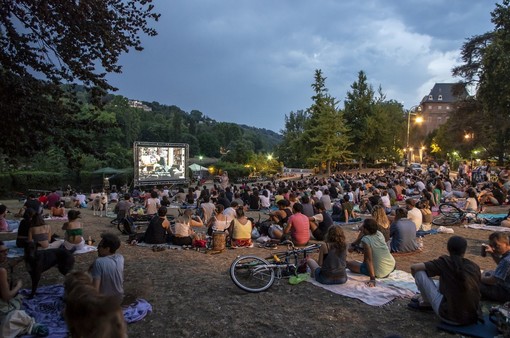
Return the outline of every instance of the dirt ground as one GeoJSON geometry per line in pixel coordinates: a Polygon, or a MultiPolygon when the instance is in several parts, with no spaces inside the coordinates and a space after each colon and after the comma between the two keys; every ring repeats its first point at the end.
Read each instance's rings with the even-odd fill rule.
{"type": "MultiPolygon", "coordinates": [[[[306,282],[292,286],[282,279],[265,292],[254,294],[246,293],[235,286],[231,280],[227,270],[237,255],[252,254],[267,257],[272,251],[260,248],[226,250],[219,254],[208,254],[191,250],[169,250],[153,252],[150,248],[131,246],[126,243],[127,236],[120,235],[122,245],[119,251],[125,258],[125,281],[126,303],[140,297],[153,304],[153,312],[143,320],[128,326],[129,336],[136,337],[244,337],[269,337],[383,337],[394,334],[404,337],[452,336],[436,329],[437,320],[433,314],[413,312],[407,309],[408,299],[398,299],[382,307],[372,307],[357,300],[337,295],[306,282]]],[[[446,252],[446,242],[451,234],[428,235],[424,239],[424,251],[416,254],[396,257],[398,269],[408,271],[411,264],[431,260],[446,252]]],[[[480,257],[480,245],[487,242],[490,231],[476,230],[455,226],[454,231],[468,240],[469,247],[466,257],[476,262],[483,270],[494,269],[495,265],[491,258],[480,257]]],[[[81,209],[85,237],[91,236],[98,243],[101,232],[121,233],[110,225],[110,218],[93,216],[91,210],[81,209]]],[[[75,270],[86,270],[95,258],[96,252],[76,256],[75,270]]],[[[55,268],[42,275],[41,285],[63,283],[63,278],[55,268]]],[[[23,280],[25,288],[30,285],[29,277],[22,263],[14,269],[14,278],[23,280]]],[[[21,206],[20,201],[0,201],[8,207],[13,215],[21,206]]],[[[353,240],[357,234],[352,226],[344,225],[344,230],[349,241],[353,240]]],[[[55,233],[63,237],[62,222],[49,221],[55,233]]],[[[2,240],[15,239],[15,234],[0,234],[2,240]]],[[[360,254],[349,254],[348,259],[363,259],[360,254]]],[[[493,208],[492,213],[507,212],[506,208],[493,208]]]]}

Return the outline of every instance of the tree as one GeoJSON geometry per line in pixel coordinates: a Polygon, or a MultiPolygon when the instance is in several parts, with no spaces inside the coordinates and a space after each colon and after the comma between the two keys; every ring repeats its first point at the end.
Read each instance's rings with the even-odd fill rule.
{"type": "Polygon", "coordinates": [[[373,109],[374,97],[374,92],[371,86],[367,82],[367,78],[364,72],[360,71],[358,74],[358,80],[351,85],[352,91],[347,93],[347,98],[344,102],[344,115],[348,128],[349,126],[352,145],[351,150],[359,160],[360,166],[362,165],[364,160],[369,154],[369,149],[375,145],[373,137],[369,137],[369,133],[373,131],[369,124],[368,118],[374,115],[373,109]]]}
{"type": "Polygon", "coordinates": [[[87,86],[98,87],[105,90],[112,88],[105,79],[106,73],[121,73],[121,67],[118,63],[119,55],[132,49],[143,50],[139,34],[144,33],[152,37],[158,33],[148,25],[150,20],[158,20],[160,15],[153,12],[152,0],[68,1],[50,0],[46,1],[16,0],[3,0],[0,9],[0,60],[2,68],[22,77],[33,78],[33,71],[44,76],[53,83],[78,80],[87,86]]]}
{"type": "Polygon", "coordinates": [[[310,153],[310,149],[305,146],[305,141],[303,135],[305,128],[305,124],[307,120],[307,113],[302,110],[297,110],[299,111],[289,113],[289,116],[285,115],[285,128],[281,132],[283,136],[283,140],[276,150],[276,153],[279,159],[285,163],[287,167],[300,168],[305,167],[307,161],[306,160],[310,153]]]}
{"type": "Polygon", "coordinates": [[[350,144],[347,132],[349,131],[345,124],[342,113],[336,107],[335,99],[328,94],[328,90],[325,86],[326,77],[323,77],[321,70],[315,70],[315,81],[312,85],[315,95],[311,97],[314,102],[308,110],[309,118],[306,123],[305,138],[312,149],[311,155],[308,159],[308,163],[325,163],[328,176],[331,174],[331,163],[335,161],[348,159],[351,153],[346,149],[350,144]]]}
{"type": "Polygon", "coordinates": [[[510,77],[510,0],[503,0],[501,4],[496,4],[496,8],[491,12],[492,22],[495,26],[494,31],[470,38],[463,46],[461,55],[464,64],[453,69],[452,73],[463,77],[466,81],[478,83],[476,98],[481,104],[478,118],[483,121],[483,135],[492,135],[493,145],[488,149],[498,157],[498,163],[502,165],[510,143],[510,117],[509,113],[510,101],[510,85],[507,81],[510,77]]]}
{"type": "Polygon", "coordinates": [[[0,145],[0,151],[12,157],[18,154],[30,155],[45,149],[51,144],[62,148],[70,163],[79,163],[71,156],[77,147],[88,153],[94,150],[68,130],[81,130],[91,134],[109,128],[109,125],[97,123],[100,112],[91,109],[89,115],[93,118],[85,121],[78,116],[81,112],[76,93],[70,86],[62,88],[62,82],[79,81],[87,87],[95,104],[99,105],[105,90],[113,89],[105,79],[107,72],[122,72],[118,62],[119,56],[132,48],[142,50],[139,34],[156,35],[155,30],[149,27],[149,21],[158,19],[160,14],[154,14],[151,0],[71,1],[57,1],[3,0],[0,9],[0,110],[5,123],[14,127],[3,130],[3,140],[11,140],[0,145]]]}

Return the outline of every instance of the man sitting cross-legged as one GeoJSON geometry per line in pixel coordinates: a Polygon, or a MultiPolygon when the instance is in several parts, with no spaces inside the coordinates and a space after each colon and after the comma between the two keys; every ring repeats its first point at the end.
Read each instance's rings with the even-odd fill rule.
{"type": "Polygon", "coordinates": [[[434,260],[423,263],[418,263],[411,265],[411,271],[415,279],[416,284],[422,297],[416,297],[407,305],[411,310],[433,310],[444,322],[454,325],[467,325],[476,323],[481,316],[479,303],[481,298],[480,291],[481,278],[479,265],[463,257],[467,248],[467,242],[463,237],[453,236],[448,240],[447,249],[450,255],[444,255],[434,260]],[[431,277],[439,276],[439,287],[435,284],[431,277]]]}
{"type": "Polygon", "coordinates": [[[102,239],[98,245],[98,257],[91,266],[89,270],[93,279],[94,286],[101,294],[113,296],[118,300],[119,304],[122,302],[124,294],[123,283],[124,257],[121,255],[116,253],[120,246],[120,240],[116,235],[109,233],[105,233],[101,235],[102,239]]]}

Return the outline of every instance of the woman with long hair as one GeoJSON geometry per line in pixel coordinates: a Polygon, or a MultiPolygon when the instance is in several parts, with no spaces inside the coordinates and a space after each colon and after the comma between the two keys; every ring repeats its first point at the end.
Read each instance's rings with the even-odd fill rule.
{"type": "Polygon", "coordinates": [[[343,284],[347,281],[346,266],[346,242],[345,235],[342,228],[336,225],[329,227],[326,237],[325,243],[321,245],[319,252],[319,259],[316,261],[309,257],[307,257],[307,264],[311,270],[311,274],[320,284],[343,284]]]}
{"type": "Polygon", "coordinates": [[[390,238],[390,221],[385,211],[384,207],[380,205],[376,205],[372,210],[372,216],[375,221],[376,221],[378,229],[384,236],[386,242],[388,242],[390,238]]]}
{"type": "Polygon", "coordinates": [[[231,222],[229,221],[228,217],[224,214],[223,213],[224,209],[224,205],[220,204],[216,204],[214,212],[212,216],[209,220],[207,224],[208,229],[206,234],[211,235],[215,231],[226,231],[229,227],[231,222]]]}
{"type": "Polygon", "coordinates": [[[243,208],[236,208],[236,219],[232,220],[229,228],[229,233],[231,237],[231,247],[252,247],[251,235],[253,227],[252,222],[245,216],[243,208]]]}

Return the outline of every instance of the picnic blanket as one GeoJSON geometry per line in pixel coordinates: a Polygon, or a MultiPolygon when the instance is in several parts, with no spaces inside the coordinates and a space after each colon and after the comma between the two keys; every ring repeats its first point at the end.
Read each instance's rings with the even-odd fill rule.
{"type": "MultiPolygon", "coordinates": [[[[25,298],[23,301],[23,309],[39,323],[46,325],[49,330],[49,337],[59,338],[63,338],[68,336],[67,326],[63,317],[62,312],[64,308],[63,295],[64,297],[64,289],[63,285],[50,285],[38,287],[36,296],[32,299],[25,298]]],[[[146,300],[138,299],[137,301],[122,309],[125,319],[128,324],[141,320],[148,314],[152,312],[152,306],[146,300]]],[[[26,297],[32,292],[28,289],[23,289],[19,292],[26,297]]],[[[23,337],[32,337],[30,334],[23,337]]]]}
{"type": "Polygon", "coordinates": [[[484,230],[493,231],[493,232],[497,231],[504,232],[510,232],[510,228],[506,227],[498,226],[489,226],[489,225],[473,223],[474,224],[467,224],[466,227],[473,229],[484,230]]]}
{"type": "MultiPolygon", "coordinates": [[[[4,241],[4,243],[9,250],[7,257],[10,258],[23,257],[24,253],[24,249],[22,248],[18,248],[16,245],[16,240],[7,240],[9,241],[4,241]]],[[[90,252],[97,251],[97,247],[93,246],[85,245],[83,249],[75,251],[74,254],[81,254],[90,252]]],[[[63,240],[58,240],[58,242],[62,243],[65,241],[63,240]]]]}
{"type": "Polygon", "coordinates": [[[8,225],[8,232],[12,232],[17,233],[19,228],[20,222],[19,220],[12,220],[8,219],[6,221],[8,225]]]}
{"type": "Polygon", "coordinates": [[[509,215],[507,214],[495,214],[485,213],[481,213],[476,216],[479,218],[489,219],[498,218],[505,218],[509,215]]]}
{"type": "Polygon", "coordinates": [[[62,217],[52,216],[47,215],[47,216],[44,217],[45,222],[46,221],[64,221],[62,222],[68,221],[68,219],[67,215],[62,217]]]}
{"type": "Polygon", "coordinates": [[[369,280],[368,276],[353,273],[347,270],[348,280],[345,284],[329,285],[321,284],[313,279],[309,279],[308,282],[337,294],[348,297],[358,299],[367,304],[373,306],[381,306],[386,304],[397,298],[411,298],[418,291],[415,284],[414,279],[411,274],[400,270],[396,270],[390,274],[386,279],[377,279],[376,287],[370,288],[366,284],[369,280]]]}

